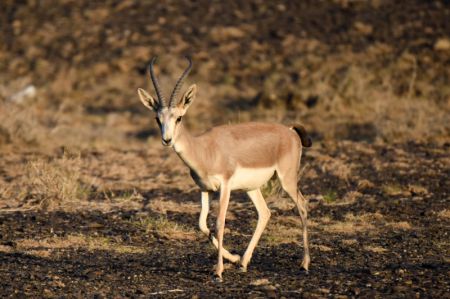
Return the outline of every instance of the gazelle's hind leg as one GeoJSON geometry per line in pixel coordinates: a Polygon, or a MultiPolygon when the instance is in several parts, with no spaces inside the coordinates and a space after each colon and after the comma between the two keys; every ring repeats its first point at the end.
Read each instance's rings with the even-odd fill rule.
{"type": "MultiPolygon", "coordinates": [[[[218,249],[218,240],[211,234],[209,229],[207,226],[207,218],[209,211],[210,205],[209,196],[209,192],[202,192],[201,195],[201,210],[199,220],[199,227],[202,232],[206,235],[207,235],[213,245],[218,249]]],[[[225,249],[223,249],[223,257],[228,260],[234,263],[238,263],[240,260],[240,256],[236,254],[232,254],[228,251],[225,249]]]]}
{"type": "Polygon", "coordinates": [[[241,262],[241,266],[242,266],[241,270],[245,272],[247,270],[247,266],[250,261],[253,252],[269,220],[271,214],[264,199],[260,189],[256,189],[248,192],[247,193],[250,198],[254,204],[257,210],[258,216],[258,220],[256,228],[251,240],[242,258],[241,262]]]}
{"type": "Polygon", "coordinates": [[[283,169],[276,170],[283,188],[288,194],[295,203],[299,212],[301,218],[303,230],[302,232],[303,236],[304,251],[304,255],[303,259],[302,266],[305,270],[309,269],[310,260],[309,247],[307,227],[307,212],[306,201],[300,191],[297,187],[297,167],[292,167],[292,164],[283,169]]]}

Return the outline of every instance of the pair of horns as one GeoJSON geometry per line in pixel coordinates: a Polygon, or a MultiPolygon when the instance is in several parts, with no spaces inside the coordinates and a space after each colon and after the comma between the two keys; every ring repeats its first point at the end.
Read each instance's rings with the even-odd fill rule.
{"type": "MultiPolygon", "coordinates": [[[[172,93],[170,97],[168,107],[172,107],[176,106],[176,99],[175,101],[176,96],[180,89],[183,84],[183,82],[186,77],[189,73],[192,67],[192,61],[190,57],[186,56],[187,61],[188,60],[189,64],[188,66],[184,71],[176,83],[172,93]]],[[[150,73],[151,79],[153,83],[159,102],[162,107],[167,107],[167,104],[161,92],[161,90],[153,69],[154,62],[156,61],[157,57],[153,57],[149,66],[150,73]]]]}

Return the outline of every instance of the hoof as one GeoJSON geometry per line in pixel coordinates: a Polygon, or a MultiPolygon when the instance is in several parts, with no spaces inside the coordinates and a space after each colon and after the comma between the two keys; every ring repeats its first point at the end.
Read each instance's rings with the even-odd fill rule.
{"type": "Polygon", "coordinates": [[[306,272],[309,272],[309,265],[305,263],[302,263],[301,268],[302,269],[306,272]]]}
{"type": "Polygon", "coordinates": [[[223,282],[223,278],[220,276],[216,274],[213,276],[213,281],[217,283],[221,283],[223,282]]]}
{"type": "Polygon", "coordinates": [[[303,268],[307,273],[309,270],[310,259],[309,255],[305,255],[307,256],[304,256],[301,266],[301,268],[303,268]]]}

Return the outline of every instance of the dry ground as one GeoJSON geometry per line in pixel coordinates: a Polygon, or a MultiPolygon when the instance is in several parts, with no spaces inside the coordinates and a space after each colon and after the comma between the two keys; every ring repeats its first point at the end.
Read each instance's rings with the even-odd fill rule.
{"type": "MultiPolygon", "coordinates": [[[[258,296],[312,297],[341,296],[444,297],[449,293],[449,217],[448,194],[449,156],[443,149],[415,144],[404,146],[370,145],[350,142],[316,145],[305,153],[301,187],[310,202],[310,221],[312,264],[309,274],[301,271],[299,265],[302,255],[300,221],[293,204],[273,187],[265,190],[273,216],[255,254],[248,273],[241,273],[233,265],[224,272],[225,283],[219,285],[212,282],[212,270],[217,255],[205,237],[198,233],[199,193],[187,178],[187,172],[174,154],[161,153],[161,145],[155,141],[146,149],[122,151],[87,152],[75,157],[62,156],[50,162],[52,168],[66,158],[65,167],[76,161],[83,182],[91,182],[88,198],[61,200],[64,207],[46,212],[24,209],[33,207],[38,196],[33,193],[41,188],[34,189],[22,200],[23,206],[15,212],[9,212],[13,203],[5,200],[0,219],[1,243],[1,276],[15,278],[2,280],[2,294],[49,296],[70,295],[131,296],[152,295],[189,297],[195,295],[202,297],[219,296],[239,297],[258,296]]],[[[244,193],[233,194],[227,221],[226,246],[242,254],[256,224],[256,212],[244,193]]],[[[9,154],[7,163],[3,160],[2,169],[12,169],[24,156],[9,154]]],[[[30,187],[39,179],[35,173],[25,176],[30,187]]],[[[215,200],[210,222],[213,228],[217,205],[215,200]]],[[[33,153],[33,160],[41,161],[49,158],[33,153]]],[[[11,186],[22,179],[11,176],[11,186]]]]}
{"type": "MultiPolygon", "coordinates": [[[[1,1],[0,5],[0,295],[4,297],[293,297],[317,298],[378,297],[450,297],[450,203],[450,81],[450,9],[448,1],[323,1],[219,3],[181,1],[167,4],[132,1],[1,1]],[[144,70],[151,56],[160,55],[157,71],[167,92],[185,63],[180,57],[188,52],[194,58],[194,69],[187,83],[196,82],[201,90],[185,121],[192,131],[199,133],[213,125],[254,120],[303,123],[313,137],[313,147],[304,151],[299,185],[309,202],[312,265],[308,274],[298,268],[303,252],[300,236],[301,226],[296,209],[274,181],[263,188],[273,215],[246,274],[229,264],[222,284],[215,284],[211,278],[216,252],[197,228],[201,194],[188,176],[188,170],[171,150],[162,147],[153,118],[138,101],[136,88],[150,86],[144,70]]],[[[243,192],[235,192],[227,216],[226,247],[242,254],[256,225],[256,211],[243,192]]],[[[214,229],[217,202],[215,198],[208,224],[214,229]]]]}

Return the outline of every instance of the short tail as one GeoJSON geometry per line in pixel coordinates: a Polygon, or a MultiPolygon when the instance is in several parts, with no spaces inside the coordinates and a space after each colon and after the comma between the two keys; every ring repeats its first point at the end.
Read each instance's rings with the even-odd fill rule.
{"type": "Polygon", "coordinates": [[[312,145],[312,141],[305,128],[301,125],[294,125],[293,128],[297,133],[299,136],[301,140],[302,145],[305,147],[311,147],[312,145]]]}

